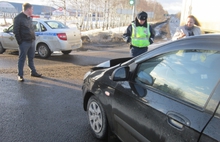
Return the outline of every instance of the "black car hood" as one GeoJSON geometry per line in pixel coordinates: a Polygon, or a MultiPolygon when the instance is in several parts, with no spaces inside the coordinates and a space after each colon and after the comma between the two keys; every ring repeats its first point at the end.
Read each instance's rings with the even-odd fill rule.
{"type": "Polygon", "coordinates": [[[112,59],[99,64],[96,66],[90,69],[92,70],[95,71],[93,70],[97,70],[111,67],[125,62],[133,58],[131,57],[125,57],[127,58],[122,58],[112,59]]]}

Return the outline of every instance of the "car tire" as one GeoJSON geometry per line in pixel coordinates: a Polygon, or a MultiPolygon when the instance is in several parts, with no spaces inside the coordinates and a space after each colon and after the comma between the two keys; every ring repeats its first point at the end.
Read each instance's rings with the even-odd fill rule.
{"type": "Polygon", "coordinates": [[[108,125],[105,111],[97,97],[93,96],[91,96],[88,102],[87,106],[87,110],[89,122],[90,126],[95,137],[99,139],[106,139],[107,137],[107,133],[108,125]]]}
{"type": "Polygon", "coordinates": [[[48,46],[45,44],[39,44],[37,47],[37,51],[39,56],[42,58],[46,58],[50,57],[52,53],[48,46]]]}
{"type": "Polygon", "coordinates": [[[0,42],[0,54],[2,54],[6,51],[5,50],[0,42]]]}
{"type": "Polygon", "coordinates": [[[72,50],[68,50],[66,51],[62,51],[63,54],[66,55],[72,52],[72,50]]]}

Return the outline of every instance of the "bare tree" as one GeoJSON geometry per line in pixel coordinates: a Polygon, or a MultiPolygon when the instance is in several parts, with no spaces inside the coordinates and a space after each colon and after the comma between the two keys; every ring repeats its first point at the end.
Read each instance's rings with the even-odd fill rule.
{"type": "MultiPolygon", "coordinates": [[[[118,13],[117,11],[118,9],[131,10],[132,6],[130,5],[128,0],[95,0],[97,1],[91,0],[86,1],[84,0],[43,0],[54,4],[52,5],[58,8],[62,8],[65,12],[68,11],[68,10],[75,14],[71,14],[68,16],[66,16],[66,12],[64,15],[64,21],[66,22],[67,18],[73,22],[74,23],[76,23],[81,30],[87,30],[97,28],[107,29],[122,26],[128,25],[131,21],[132,20],[132,16],[127,14],[118,13]]],[[[136,12],[143,11],[149,12],[153,12],[154,13],[154,17],[153,18],[149,18],[149,20],[159,20],[164,18],[164,14],[168,12],[164,10],[160,3],[154,0],[136,0],[136,12]]]]}

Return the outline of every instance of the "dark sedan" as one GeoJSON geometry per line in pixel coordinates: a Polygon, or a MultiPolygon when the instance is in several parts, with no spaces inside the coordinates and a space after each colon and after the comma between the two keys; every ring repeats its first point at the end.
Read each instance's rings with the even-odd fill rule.
{"type": "Polygon", "coordinates": [[[127,142],[211,142],[220,142],[220,48],[220,34],[215,35],[208,35],[196,36],[164,44],[154,49],[135,58],[130,58],[114,59],[101,64],[95,67],[84,76],[84,82],[82,87],[84,96],[83,105],[85,111],[87,111],[89,121],[92,131],[97,138],[102,139],[106,138],[109,130],[122,141],[127,142]]]}

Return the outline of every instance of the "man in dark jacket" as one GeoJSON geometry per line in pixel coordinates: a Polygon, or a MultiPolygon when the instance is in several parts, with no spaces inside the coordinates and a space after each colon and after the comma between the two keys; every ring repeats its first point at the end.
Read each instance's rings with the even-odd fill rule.
{"type": "Polygon", "coordinates": [[[27,55],[28,57],[28,65],[30,69],[31,73],[31,76],[36,77],[41,77],[41,74],[38,74],[36,71],[33,60],[35,55],[35,32],[33,27],[32,22],[31,16],[33,12],[33,8],[31,4],[27,3],[24,3],[22,6],[23,11],[14,18],[13,31],[13,32],[15,35],[17,42],[19,46],[19,51],[18,70],[18,81],[24,82],[23,74],[23,70],[26,58],[27,55]]]}
{"type": "Polygon", "coordinates": [[[133,22],[129,25],[127,29],[123,35],[123,39],[128,43],[130,43],[131,55],[134,57],[139,55],[147,51],[148,50],[148,46],[153,43],[153,40],[155,36],[154,30],[152,28],[147,22],[147,20],[148,16],[146,12],[143,11],[139,13],[133,22]]]}

